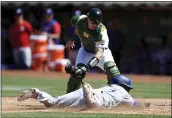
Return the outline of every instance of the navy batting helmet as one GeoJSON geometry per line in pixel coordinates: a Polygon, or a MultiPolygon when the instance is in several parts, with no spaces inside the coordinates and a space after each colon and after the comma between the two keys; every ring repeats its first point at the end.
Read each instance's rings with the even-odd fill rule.
{"type": "Polygon", "coordinates": [[[120,76],[113,77],[112,80],[112,84],[123,85],[131,89],[133,89],[132,84],[132,83],[131,79],[128,78],[123,75],[118,75],[120,76]]]}
{"type": "Polygon", "coordinates": [[[103,17],[102,12],[100,9],[96,8],[92,8],[92,10],[91,8],[88,14],[88,18],[96,23],[100,23],[102,20],[102,15],[103,17]]]}

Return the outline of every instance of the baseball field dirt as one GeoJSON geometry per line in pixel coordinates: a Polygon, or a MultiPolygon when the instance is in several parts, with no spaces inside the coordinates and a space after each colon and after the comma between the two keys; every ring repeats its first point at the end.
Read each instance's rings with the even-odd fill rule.
{"type": "MultiPolygon", "coordinates": [[[[44,105],[33,99],[29,99],[23,102],[18,102],[15,97],[2,97],[2,113],[17,112],[36,112],[40,111],[45,112],[54,112],[52,111],[64,112],[69,111],[67,112],[73,111],[71,112],[88,113],[98,113],[96,112],[103,113],[109,113],[132,114],[146,114],[165,115],[171,115],[171,99],[148,99],[138,98],[139,101],[142,101],[142,103],[150,103],[150,105],[149,107],[135,108],[126,108],[128,107],[123,108],[119,108],[104,110],[99,109],[83,110],[85,111],[70,109],[62,109],[46,108],[44,105]]],[[[64,73],[50,72],[44,72],[26,71],[2,71],[1,75],[5,76],[5,75],[25,77],[29,75],[31,79],[32,78],[36,77],[48,79],[46,78],[50,77],[55,79],[62,78],[66,78],[69,76],[68,75],[64,73]]],[[[160,76],[142,75],[144,76],[136,75],[125,75],[131,78],[133,82],[153,83],[171,83],[171,77],[167,76],[160,76]]],[[[106,77],[105,74],[88,74],[88,78],[91,79],[103,79],[106,77]]]]}

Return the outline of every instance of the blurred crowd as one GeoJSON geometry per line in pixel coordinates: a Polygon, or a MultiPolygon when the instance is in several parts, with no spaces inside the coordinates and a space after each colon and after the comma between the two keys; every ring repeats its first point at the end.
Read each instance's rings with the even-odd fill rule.
{"type": "MultiPolygon", "coordinates": [[[[108,30],[109,39],[110,39],[109,47],[119,68],[122,73],[149,74],[155,74],[168,75],[172,74],[172,11],[130,11],[125,9],[115,10],[112,9],[108,11],[101,9],[104,13],[103,22],[106,26],[108,30]]],[[[78,9],[74,8],[69,11],[56,9],[55,7],[43,7],[45,6],[28,7],[22,6],[18,8],[13,8],[9,6],[2,6],[1,27],[1,47],[2,51],[1,56],[2,69],[8,68],[9,69],[30,69],[33,63],[32,60],[34,52],[32,50],[33,48],[30,40],[41,39],[42,42],[46,37],[47,41],[47,45],[51,45],[64,46],[67,41],[71,38],[74,32],[74,28],[70,24],[70,20],[73,15],[78,15],[85,14],[89,11],[86,9],[78,9]]],[[[76,58],[77,52],[80,47],[80,42],[78,38],[75,43],[75,48],[71,52],[67,52],[64,47],[64,58],[68,59],[74,64],[76,58]]],[[[46,64],[46,59],[42,61],[46,64]]]]}

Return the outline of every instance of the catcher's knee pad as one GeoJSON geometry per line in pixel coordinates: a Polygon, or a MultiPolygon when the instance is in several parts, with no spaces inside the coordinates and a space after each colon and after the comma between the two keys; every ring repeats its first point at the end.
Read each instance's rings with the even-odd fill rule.
{"type": "Polygon", "coordinates": [[[68,82],[67,89],[67,93],[69,93],[78,89],[79,89],[80,85],[81,85],[82,81],[84,78],[87,72],[87,68],[85,64],[83,64],[79,63],[79,65],[78,63],[75,70],[74,68],[75,72],[72,73],[70,78],[68,82]]]}
{"type": "Polygon", "coordinates": [[[107,74],[108,80],[113,77],[120,74],[119,70],[115,63],[116,62],[110,61],[109,61],[105,63],[104,66],[105,73],[107,74]]]}

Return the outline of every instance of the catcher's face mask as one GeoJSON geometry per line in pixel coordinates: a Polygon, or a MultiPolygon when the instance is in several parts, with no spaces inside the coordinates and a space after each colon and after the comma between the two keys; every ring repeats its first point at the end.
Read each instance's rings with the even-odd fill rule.
{"type": "Polygon", "coordinates": [[[98,27],[99,23],[96,22],[89,19],[88,20],[88,28],[91,30],[96,30],[98,27]]]}

